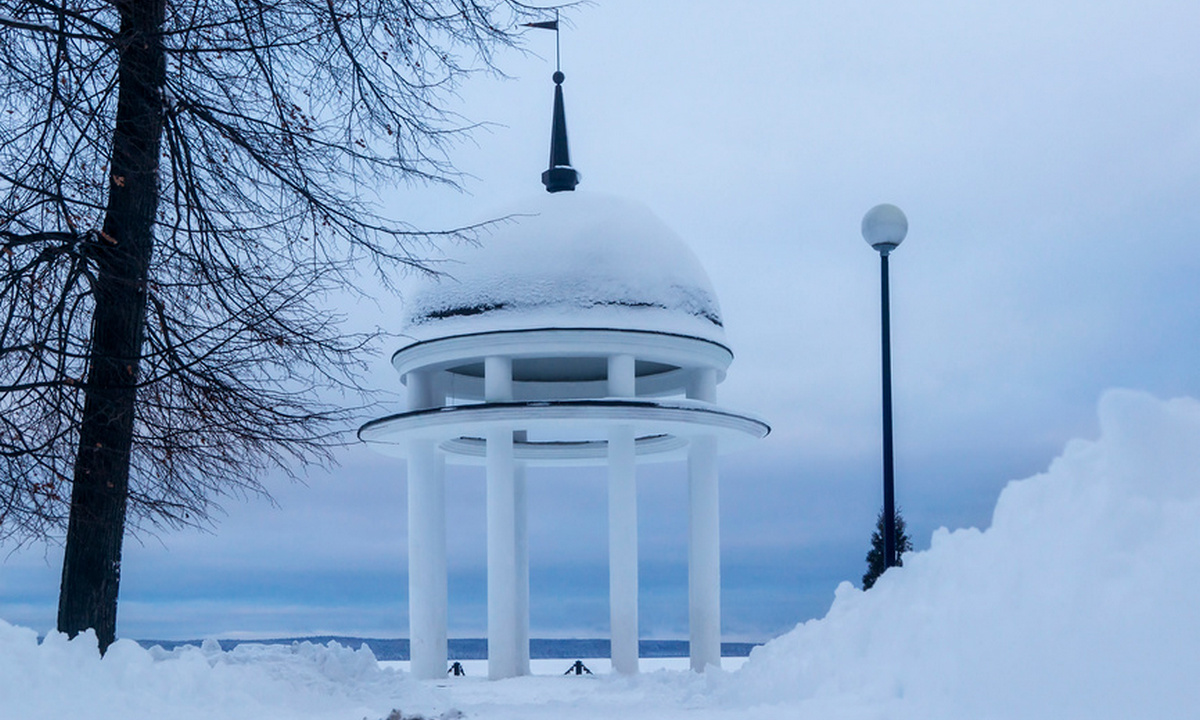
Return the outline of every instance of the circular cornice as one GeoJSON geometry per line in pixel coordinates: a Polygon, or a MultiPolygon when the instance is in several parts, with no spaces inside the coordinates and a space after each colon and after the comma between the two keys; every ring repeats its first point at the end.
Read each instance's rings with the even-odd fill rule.
{"type": "Polygon", "coordinates": [[[451,462],[481,464],[486,456],[482,439],[489,429],[506,428],[529,431],[532,440],[518,441],[514,446],[515,458],[539,465],[587,465],[603,463],[607,458],[605,441],[609,427],[633,426],[639,456],[645,459],[666,460],[682,458],[692,437],[713,436],[723,451],[769,434],[770,426],[760,419],[699,401],[688,400],[658,401],[610,398],[601,400],[582,400],[488,403],[442,407],[400,413],[370,422],[359,428],[358,437],[382,453],[406,457],[410,440],[435,441],[451,462]],[[552,434],[568,426],[576,433],[590,429],[595,438],[559,440],[552,434]]]}

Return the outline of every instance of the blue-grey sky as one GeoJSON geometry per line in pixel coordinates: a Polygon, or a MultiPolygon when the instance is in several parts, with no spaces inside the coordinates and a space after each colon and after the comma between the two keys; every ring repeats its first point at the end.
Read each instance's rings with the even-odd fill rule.
{"type": "MultiPolygon", "coordinates": [[[[1125,3],[1090,0],[758,2],[603,0],[571,12],[561,43],[572,160],[583,176],[581,187],[643,201],[690,244],[713,278],[735,358],[719,399],[769,419],[775,431],[754,449],[722,459],[723,624],[728,638],[762,639],[824,612],[839,580],[859,580],[880,497],[878,258],[858,234],[862,213],[879,202],[897,203],[909,215],[910,235],[891,260],[897,495],[919,549],[936,527],[986,526],[1003,483],[1041,471],[1069,438],[1095,434],[1094,403],[1105,387],[1126,386],[1163,396],[1200,395],[1200,72],[1200,7],[1190,0],[1125,3]]],[[[271,482],[277,503],[232,503],[214,533],[183,532],[127,543],[118,633],[132,638],[337,633],[406,636],[405,496],[403,464],[356,447],[342,454],[340,468],[306,471],[306,485],[271,482]]],[[[404,187],[383,193],[391,212],[428,228],[458,225],[541,189],[538,179],[548,154],[553,35],[531,30],[526,54],[498,58],[509,79],[480,76],[463,87],[452,107],[470,120],[494,123],[452,151],[468,192],[404,187]]],[[[533,633],[542,636],[607,632],[604,476],[594,473],[530,475],[533,633]]],[[[686,634],[686,491],[683,467],[653,466],[640,473],[643,637],[677,637],[686,634]]],[[[450,475],[451,634],[480,635],[484,626],[483,474],[458,470],[450,475]]],[[[53,627],[60,550],[39,546],[4,556],[0,571],[0,617],[42,630],[53,627]]],[[[357,318],[393,329],[399,301],[383,300],[379,308],[355,308],[357,318]]],[[[383,389],[398,390],[385,347],[371,379],[383,389]]]]}

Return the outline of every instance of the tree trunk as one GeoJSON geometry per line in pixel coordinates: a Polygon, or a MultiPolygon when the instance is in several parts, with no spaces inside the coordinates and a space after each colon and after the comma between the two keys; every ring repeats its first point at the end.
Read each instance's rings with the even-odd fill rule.
{"type": "Polygon", "coordinates": [[[153,226],[157,211],[159,157],[164,118],[162,89],[165,75],[165,57],[160,32],[164,18],[166,0],[122,0],[116,3],[122,17],[119,37],[118,101],[109,174],[109,193],[102,235],[96,244],[96,273],[92,338],[78,453],[76,458],[58,614],[58,629],[70,636],[94,627],[102,653],[115,640],[117,600],[134,428],[138,370],[144,335],[147,275],[153,248],[153,226]]]}

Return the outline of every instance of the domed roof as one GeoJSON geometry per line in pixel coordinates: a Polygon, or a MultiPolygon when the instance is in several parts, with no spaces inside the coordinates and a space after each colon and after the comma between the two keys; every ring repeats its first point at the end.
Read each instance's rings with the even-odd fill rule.
{"type": "Polygon", "coordinates": [[[417,278],[404,294],[407,317],[404,332],[418,341],[485,332],[556,328],[599,328],[656,332],[697,337],[724,345],[723,327],[717,299],[704,268],[683,241],[642,204],[606,195],[578,191],[547,193],[490,216],[510,217],[483,234],[476,243],[446,249],[447,262],[435,265],[443,276],[417,278]]]}

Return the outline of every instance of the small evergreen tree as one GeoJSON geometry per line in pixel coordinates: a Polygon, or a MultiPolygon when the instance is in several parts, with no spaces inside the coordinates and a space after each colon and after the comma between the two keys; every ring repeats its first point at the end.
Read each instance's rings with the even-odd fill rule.
{"type": "MultiPolygon", "coordinates": [[[[866,557],[868,569],[862,578],[863,590],[871,588],[885,569],[884,556],[884,514],[882,508],[877,517],[876,527],[871,538],[871,548],[866,557]]],[[[903,566],[902,554],[913,549],[912,542],[906,532],[906,525],[898,507],[895,513],[894,523],[896,556],[896,566],[903,566]]]]}

